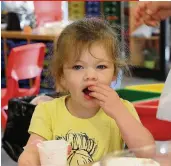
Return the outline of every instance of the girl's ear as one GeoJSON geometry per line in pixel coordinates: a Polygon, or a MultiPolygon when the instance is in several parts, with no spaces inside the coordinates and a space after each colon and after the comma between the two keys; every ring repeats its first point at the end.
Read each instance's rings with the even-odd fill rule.
{"type": "Polygon", "coordinates": [[[113,76],[112,81],[116,81],[116,76],[113,76]]]}
{"type": "Polygon", "coordinates": [[[59,92],[66,92],[67,91],[67,87],[66,82],[63,76],[60,78],[60,83],[56,83],[56,91],[59,92]]]}
{"type": "Polygon", "coordinates": [[[68,89],[66,81],[63,75],[61,78],[61,84],[64,91],[68,91],[68,89]]]}

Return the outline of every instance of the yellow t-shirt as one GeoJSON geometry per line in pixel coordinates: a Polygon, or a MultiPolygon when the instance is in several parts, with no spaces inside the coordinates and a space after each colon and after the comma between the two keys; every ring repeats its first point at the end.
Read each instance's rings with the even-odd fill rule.
{"type": "MultiPolygon", "coordinates": [[[[72,151],[68,157],[68,166],[75,166],[83,164],[100,160],[103,156],[110,152],[123,149],[123,145],[124,143],[119,130],[116,123],[113,119],[106,115],[102,109],[99,110],[97,114],[93,117],[88,119],[81,119],[74,116],[70,114],[65,105],[65,100],[66,96],[58,98],[51,101],[46,102],[42,103],[37,106],[33,115],[29,129],[29,133],[34,133],[48,140],[63,139],[67,141],[72,147],[72,151]]],[[[125,100],[122,100],[132,115],[139,120],[139,118],[132,104],[125,100]]]]}

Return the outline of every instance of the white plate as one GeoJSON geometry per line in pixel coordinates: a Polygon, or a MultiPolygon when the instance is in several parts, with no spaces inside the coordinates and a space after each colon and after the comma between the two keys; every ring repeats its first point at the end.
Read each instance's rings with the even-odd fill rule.
{"type": "MultiPolygon", "coordinates": [[[[151,159],[137,158],[133,158],[122,157],[118,158],[113,158],[108,160],[110,161],[105,162],[108,164],[105,166],[112,166],[116,165],[123,166],[127,165],[128,166],[160,166],[160,164],[155,161],[151,159]]],[[[98,162],[96,163],[94,163],[93,166],[100,166],[100,163],[98,162]]]]}

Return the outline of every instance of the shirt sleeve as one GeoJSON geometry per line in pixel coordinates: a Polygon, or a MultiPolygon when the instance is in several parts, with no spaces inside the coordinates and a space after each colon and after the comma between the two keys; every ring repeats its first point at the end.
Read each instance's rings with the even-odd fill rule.
{"type": "Polygon", "coordinates": [[[33,114],[29,128],[28,132],[31,134],[33,133],[38,135],[46,139],[47,140],[51,140],[52,138],[52,123],[50,114],[50,110],[48,110],[45,103],[41,103],[37,105],[33,114]]]}

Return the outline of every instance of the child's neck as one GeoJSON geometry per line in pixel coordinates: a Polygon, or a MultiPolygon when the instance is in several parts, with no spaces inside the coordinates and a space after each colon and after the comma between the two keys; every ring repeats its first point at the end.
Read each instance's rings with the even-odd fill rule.
{"type": "Polygon", "coordinates": [[[90,118],[96,115],[97,112],[99,111],[100,107],[94,108],[88,108],[84,107],[71,98],[71,97],[70,95],[66,101],[66,106],[69,112],[74,116],[79,118],[86,119],[90,118]]]}

